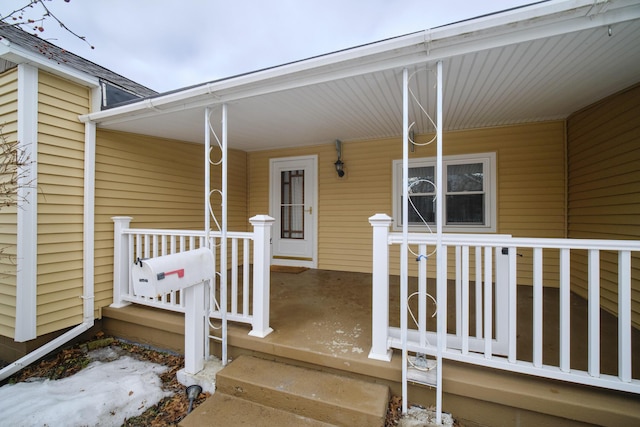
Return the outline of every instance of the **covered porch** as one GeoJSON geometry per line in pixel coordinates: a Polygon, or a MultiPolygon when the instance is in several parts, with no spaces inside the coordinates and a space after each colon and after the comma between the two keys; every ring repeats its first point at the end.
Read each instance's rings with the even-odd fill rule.
{"type": "MultiPolygon", "coordinates": [[[[203,246],[220,251],[209,314],[215,325],[224,315],[231,322],[228,330],[229,357],[246,352],[388,382],[397,394],[404,388],[404,367],[398,354],[402,345],[412,353],[444,358],[439,391],[445,394],[442,409],[487,425],[478,414],[480,402],[488,404],[487,416],[505,410],[512,422],[530,415],[532,424],[558,416],[566,422],[637,423],[637,333],[631,326],[637,314],[637,242],[608,241],[604,246],[571,246],[564,238],[634,239],[633,229],[625,227],[634,205],[620,218],[601,208],[603,201],[593,195],[621,187],[613,176],[597,180],[608,188],[593,190],[590,178],[600,168],[581,168],[582,164],[603,164],[601,153],[612,151],[618,154],[608,172],[632,156],[621,149],[602,150],[609,142],[626,150],[634,143],[632,120],[618,113],[619,127],[610,120],[596,129],[602,132],[593,149],[591,124],[597,120],[580,117],[568,124],[567,117],[637,83],[637,75],[629,71],[639,54],[633,31],[639,24],[637,7],[616,3],[609,9],[582,2],[579,8],[555,3],[417,34],[206,84],[83,117],[89,126],[96,125],[107,143],[106,152],[133,134],[205,144],[205,231],[187,233],[177,241],[170,230],[120,230],[136,241],[117,241],[114,246],[114,306],[103,309],[107,331],[130,335],[138,327],[162,331],[158,324],[182,334],[181,317],[186,310],[178,292],[151,301],[133,295],[126,266],[142,254],[145,258],[203,246]],[[468,227],[464,218],[451,218],[452,226],[429,235],[421,224],[408,236],[405,218],[386,230],[393,230],[372,247],[367,218],[377,212],[387,212],[397,219],[407,212],[407,162],[412,155],[427,181],[430,158],[441,176],[442,145],[450,163],[481,164],[487,191],[475,199],[482,212],[471,220],[477,227],[468,227]],[[262,236],[259,255],[251,246],[259,234],[245,231],[247,216],[279,215],[278,187],[270,184],[280,176],[276,161],[310,161],[308,181],[314,196],[297,206],[309,231],[309,255],[274,253],[277,260],[309,262],[320,269],[293,273],[269,272],[270,252],[284,233],[262,236]],[[435,258],[432,251],[437,246],[438,263],[449,255],[450,262],[419,271],[406,249],[407,244],[418,246],[417,262],[435,258]],[[618,40],[628,42],[626,55],[612,55],[609,23],[615,23],[618,40]],[[219,192],[211,189],[210,166],[221,165],[219,192]],[[493,233],[534,236],[516,241],[489,241],[493,233]],[[602,255],[607,267],[600,287],[599,252],[613,251],[614,262],[602,255]],[[214,205],[220,195],[221,228],[210,227],[214,205]],[[407,327],[406,303],[417,313],[418,328],[407,327]],[[339,140],[345,141],[346,174],[340,174],[337,163],[342,160],[339,140]],[[118,330],[110,320],[130,316],[137,320],[118,330]],[[426,294],[439,299],[437,323],[428,319],[434,311],[426,294]],[[227,218],[227,196],[237,195],[235,210],[227,218]],[[442,242],[443,234],[468,233],[456,241],[442,242]],[[600,79],[595,71],[606,68],[617,79],[600,79]],[[602,308],[619,315],[605,326],[602,308]],[[598,382],[607,374],[617,386],[603,387],[598,382]],[[507,256],[506,270],[495,267],[501,253],[507,256]],[[457,342],[442,345],[441,337],[456,335],[457,342]],[[380,248],[395,245],[393,252],[378,256],[380,248]],[[593,39],[588,52],[574,47],[593,39]],[[551,56],[549,42],[564,46],[551,56]],[[582,269],[575,276],[572,263],[578,259],[582,269]],[[440,338],[427,338],[437,324],[440,338]],[[612,227],[599,220],[608,212],[612,227]],[[518,268],[520,254],[530,265],[518,268]],[[176,312],[158,313],[143,305],[176,312]],[[581,307],[579,293],[590,300],[581,307]],[[420,297],[407,302],[416,290],[420,297]]],[[[112,215],[133,214],[144,227],[184,227],[183,185],[175,189],[175,198],[165,198],[164,172],[182,173],[172,162],[163,163],[151,204],[113,203],[111,191],[101,196],[106,207],[99,212],[102,226],[112,215]]],[[[411,384],[408,400],[429,404],[441,401],[431,387],[411,384]]],[[[613,103],[618,112],[635,104],[622,94],[613,103]]],[[[424,188],[425,200],[447,200],[442,194],[434,196],[424,188]]],[[[225,346],[209,343],[226,360],[225,346]]],[[[438,176],[436,195],[448,181],[438,176]]],[[[614,201],[626,207],[628,192],[614,201]]],[[[442,217],[427,222],[444,227],[442,217]]],[[[202,229],[199,220],[188,227],[202,229]]]]}
{"type": "MultiPolygon", "coordinates": [[[[389,385],[394,395],[401,395],[401,354],[396,350],[390,362],[374,360],[367,356],[371,347],[372,289],[372,274],[308,269],[308,270],[271,271],[270,324],[275,331],[263,338],[249,336],[251,326],[230,322],[228,331],[229,355],[231,359],[247,354],[366,379],[389,385]]],[[[518,420],[528,425],[582,425],[589,423],[604,425],[633,425],[640,422],[640,412],[637,395],[549,380],[446,360],[443,369],[443,410],[452,414],[467,425],[511,425],[518,420]]],[[[183,352],[183,314],[134,304],[119,308],[103,308],[103,328],[107,333],[183,352]]],[[[587,369],[587,302],[573,293],[571,299],[571,365],[577,369],[587,369]]],[[[519,357],[531,361],[533,336],[531,309],[532,305],[532,287],[518,286],[518,319],[517,348],[519,357]]],[[[545,363],[558,363],[559,331],[553,324],[558,322],[559,300],[557,289],[545,289],[543,303],[549,324],[543,337],[545,363]]],[[[617,318],[603,310],[601,314],[602,372],[616,375],[617,370],[617,318]]],[[[400,280],[398,276],[390,276],[390,322],[396,327],[399,323],[400,280]]],[[[431,387],[409,384],[410,403],[433,404],[436,394],[431,387]]],[[[640,332],[633,328],[633,372],[640,373],[640,332]]],[[[451,301],[448,314],[453,323],[455,302],[451,301]]],[[[220,357],[220,348],[212,341],[212,352],[220,357]]],[[[454,294],[455,284],[449,282],[450,294],[454,294]]],[[[416,280],[409,285],[417,291],[416,280]]]]}

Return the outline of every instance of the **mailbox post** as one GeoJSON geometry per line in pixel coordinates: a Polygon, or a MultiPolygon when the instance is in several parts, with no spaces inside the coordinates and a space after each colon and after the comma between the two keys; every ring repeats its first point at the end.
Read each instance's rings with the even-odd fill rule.
{"type": "Polygon", "coordinates": [[[204,350],[206,314],[206,301],[205,283],[214,278],[214,261],[211,249],[203,248],[147,259],[138,259],[132,268],[132,278],[135,295],[153,298],[172,291],[180,291],[185,303],[185,372],[191,376],[203,370],[205,358],[204,350]]]}

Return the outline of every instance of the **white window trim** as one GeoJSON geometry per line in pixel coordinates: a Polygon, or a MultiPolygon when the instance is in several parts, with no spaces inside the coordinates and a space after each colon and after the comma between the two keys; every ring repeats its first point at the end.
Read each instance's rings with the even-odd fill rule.
{"type": "MultiPolygon", "coordinates": [[[[445,171],[448,164],[483,162],[488,165],[484,178],[487,197],[485,207],[485,214],[486,224],[481,226],[475,225],[459,225],[451,226],[444,224],[442,231],[460,233],[495,233],[497,229],[497,165],[495,152],[443,156],[443,165],[445,171]]],[[[393,230],[398,231],[402,229],[401,219],[402,173],[402,160],[393,160],[392,164],[393,186],[392,194],[393,218],[393,230]]],[[[428,166],[436,166],[436,157],[409,159],[409,167],[428,166]]],[[[409,225],[409,230],[413,232],[428,232],[428,227],[421,225],[409,225]]],[[[430,223],[431,229],[435,232],[435,225],[430,223]]]]}

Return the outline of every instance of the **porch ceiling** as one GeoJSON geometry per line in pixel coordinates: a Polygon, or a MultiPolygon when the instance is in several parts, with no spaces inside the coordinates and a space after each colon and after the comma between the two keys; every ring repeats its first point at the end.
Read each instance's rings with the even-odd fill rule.
{"type": "MultiPolygon", "coordinates": [[[[410,85],[419,101],[435,120],[435,70],[435,61],[443,60],[445,131],[565,118],[577,110],[640,81],[640,1],[611,1],[600,8],[585,0],[582,7],[557,10],[557,2],[527,7],[517,11],[430,30],[261,71],[188,88],[87,116],[102,128],[203,143],[205,107],[228,103],[229,147],[248,151],[328,143],[338,138],[344,141],[400,136],[402,115],[402,68],[415,73],[410,85]],[[542,11],[548,13],[543,19],[538,16],[542,11]]],[[[416,102],[410,101],[410,118],[417,133],[433,131],[433,127],[416,102]]]]}

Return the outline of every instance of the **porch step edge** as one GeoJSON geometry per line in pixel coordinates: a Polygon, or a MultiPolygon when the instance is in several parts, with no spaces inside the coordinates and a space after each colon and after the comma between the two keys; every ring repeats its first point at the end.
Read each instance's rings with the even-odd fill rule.
{"type": "Polygon", "coordinates": [[[223,393],[217,391],[209,398],[178,423],[178,427],[201,427],[222,425],[227,426],[244,426],[261,427],[284,426],[317,427],[336,427],[334,425],[257,403],[223,393]]]}
{"type": "Polygon", "coordinates": [[[249,356],[241,356],[218,373],[216,391],[264,405],[295,413],[302,416],[337,425],[352,426],[356,425],[383,426],[385,420],[389,398],[389,388],[383,385],[356,379],[249,356]]]}

